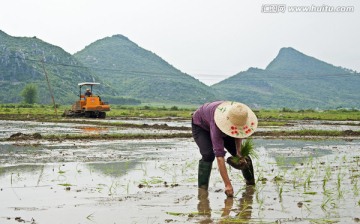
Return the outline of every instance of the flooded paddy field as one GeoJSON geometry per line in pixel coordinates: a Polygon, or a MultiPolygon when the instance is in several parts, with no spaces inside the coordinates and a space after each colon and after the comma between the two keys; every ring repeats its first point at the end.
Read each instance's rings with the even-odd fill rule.
{"type": "MultiPolygon", "coordinates": [[[[360,223],[360,140],[327,139],[323,140],[283,140],[255,138],[254,143],[258,158],[253,158],[256,180],[256,185],[246,187],[240,171],[228,168],[236,194],[234,198],[227,198],[223,191],[223,185],[215,162],[211,177],[209,191],[199,191],[197,187],[197,166],[200,156],[196,145],[191,138],[174,139],[132,140],[114,140],[110,141],[86,139],[74,141],[67,140],[63,141],[25,140],[12,141],[6,138],[17,132],[28,133],[68,133],[98,132],[98,126],[84,124],[15,122],[11,123],[3,121],[0,132],[0,177],[0,223],[176,223],[360,223]]],[[[102,132],[112,131],[117,133],[118,128],[110,126],[102,132]]],[[[346,126],[359,127],[355,125],[340,124],[346,126]]],[[[120,129],[129,132],[135,129],[120,129]]],[[[147,131],[160,131],[148,129],[147,131]]]]}

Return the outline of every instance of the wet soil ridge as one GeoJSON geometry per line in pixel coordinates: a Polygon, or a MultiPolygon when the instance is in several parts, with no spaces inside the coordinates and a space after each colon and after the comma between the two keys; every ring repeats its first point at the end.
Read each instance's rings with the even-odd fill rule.
{"type": "Polygon", "coordinates": [[[14,134],[13,134],[7,139],[10,140],[34,140],[41,139],[43,138],[41,134],[40,133],[26,134],[19,132],[14,134]]]}
{"type": "MultiPolygon", "coordinates": [[[[42,139],[49,140],[72,140],[95,139],[112,140],[127,139],[157,139],[180,138],[191,138],[192,136],[191,132],[181,133],[173,133],[141,134],[143,133],[136,134],[132,133],[126,134],[81,134],[49,135],[41,135],[40,133],[26,134],[20,132],[13,134],[5,140],[9,141],[28,140],[38,140],[42,139]]],[[[301,137],[320,138],[328,137],[329,138],[339,138],[343,137],[350,138],[356,138],[360,137],[360,131],[354,131],[350,130],[338,131],[314,130],[303,130],[301,131],[260,131],[253,134],[253,137],[258,138],[285,138],[297,138],[301,137]]],[[[161,126],[162,127],[166,127],[165,131],[172,127],[162,125],[158,125],[156,129],[162,130],[161,126]]]]}
{"type": "Polygon", "coordinates": [[[128,140],[133,139],[157,139],[180,138],[190,138],[192,133],[183,133],[161,134],[93,134],[85,135],[79,134],[53,135],[42,135],[38,133],[30,134],[24,134],[19,132],[10,136],[10,137],[4,140],[8,141],[12,141],[31,140],[41,140],[39,139],[48,140],[60,141],[65,140],[80,140],[89,139],[112,140],[119,140],[124,139],[128,140]]]}

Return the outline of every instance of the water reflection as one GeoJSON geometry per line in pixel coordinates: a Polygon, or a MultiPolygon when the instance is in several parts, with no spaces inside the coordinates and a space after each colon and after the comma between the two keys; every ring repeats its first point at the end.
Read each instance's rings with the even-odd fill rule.
{"type": "MultiPolygon", "coordinates": [[[[251,185],[247,185],[240,199],[236,201],[237,199],[233,197],[227,197],[224,201],[224,206],[222,211],[220,223],[247,223],[251,220],[252,216],[252,212],[253,198],[255,191],[255,186],[251,185]],[[231,216],[231,212],[233,212],[237,215],[231,216]],[[234,203],[236,205],[236,207],[234,207],[234,203]],[[234,202],[239,202],[235,203],[234,202]]],[[[209,195],[208,191],[203,189],[199,189],[198,192],[198,207],[197,205],[199,215],[203,218],[198,222],[204,224],[213,223],[213,220],[211,218],[211,214],[212,208],[211,210],[210,202],[208,196],[209,195]]]]}
{"type": "Polygon", "coordinates": [[[8,174],[16,174],[33,173],[31,174],[38,172],[42,173],[44,168],[44,165],[15,165],[17,166],[0,167],[0,176],[4,176],[8,174]]]}
{"type": "Polygon", "coordinates": [[[279,140],[271,140],[257,139],[253,142],[255,142],[256,150],[267,154],[275,160],[277,166],[282,169],[286,169],[294,167],[295,164],[304,163],[304,162],[314,158],[321,157],[333,154],[333,147],[334,147],[340,144],[345,141],[339,140],[316,141],[288,140],[281,139],[279,140]]]}
{"type": "Polygon", "coordinates": [[[80,129],[84,131],[84,133],[89,134],[100,134],[104,133],[109,132],[109,128],[105,127],[89,126],[80,126],[82,127],[77,127],[80,129]]]}
{"type": "Polygon", "coordinates": [[[118,177],[120,177],[135,169],[134,168],[139,163],[133,160],[131,161],[102,163],[89,163],[88,165],[91,170],[93,170],[98,171],[107,176],[118,177]]]}
{"type": "Polygon", "coordinates": [[[212,223],[211,215],[211,211],[210,202],[208,196],[209,196],[209,192],[207,190],[199,188],[198,191],[198,200],[199,200],[197,208],[198,210],[199,215],[203,217],[203,219],[201,219],[199,223],[204,224],[212,223]]]}

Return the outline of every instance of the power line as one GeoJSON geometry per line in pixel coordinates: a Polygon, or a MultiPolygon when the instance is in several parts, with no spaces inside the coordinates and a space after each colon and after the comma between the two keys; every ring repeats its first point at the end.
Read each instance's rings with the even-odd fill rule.
{"type": "MultiPolygon", "coordinates": [[[[181,72],[177,73],[171,72],[157,72],[149,71],[131,70],[127,70],[116,68],[112,68],[96,67],[80,65],[72,64],[60,63],[48,62],[44,60],[32,59],[15,56],[8,56],[8,58],[12,58],[34,62],[41,63],[51,66],[59,66],[76,68],[87,69],[95,71],[102,71],[122,73],[128,75],[132,75],[136,76],[143,75],[155,75],[155,77],[164,77],[169,78],[168,74],[169,75],[173,75],[184,74],[196,79],[195,77],[185,73],[181,72]]],[[[360,77],[358,73],[337,74],[321,75],[315,75],[317,76],[309,75],[303,75],[299,76],[295,74],[281,74],[281,75],[271,72],[274,76],[266,77],[267,80],[284,79],[293,81],[300,80],[313,80],[333,78],[339,78],[339,77],[343,78],[360,77]]],[[[210,74],[205,74],[203,73],[198,75],[204,77],[203,80],[212,80],[216,77],[220,77],[222,75],[210,74]]],[[[258,76],[256,77],[252,74],[246,76],[246,81],[263,81],[263,78],[258,76]]],[[[222,80],[223,81],[229,79],[239,79],[243,78],[241,72],[232,76],[228,76],[228,77],[222,80]]],[[[177,78],[185,78],[181,77],[177,76],[177,78]]],[[[266,71],[265,69],[261,71],[266,71]]],[[[262,74],[258,74],[261,76],[262,74]]]]}

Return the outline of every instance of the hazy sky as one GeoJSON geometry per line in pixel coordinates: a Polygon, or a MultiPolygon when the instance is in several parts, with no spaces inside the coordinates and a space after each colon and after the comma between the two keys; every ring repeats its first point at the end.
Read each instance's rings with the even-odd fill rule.
{"type": "Polygon", "coordinates": [[[140,46],[155,53],[180,70],[191,75],[208,84],[214,83],[252,67],[265,68],[277,54],[281,47],[292,47],[304,53],[332,64],[360,71],[360,0],[311,0],[149,0],[1,0],[0,15],[0,29],[11,36],[23,36],[30,37],[35,36],[44,41],[60,47],[70,53],[75,53],[96,40],[117,34],[122,34],[140,46]],[[293,6],[301,6],[300,10],[324,11],[322,12],[291,12],[293,6]],[[343,6],[349,6],[355,11],[351,12],[323,12],[334,10],[346,10],[343,6]],[[269,13],[277,10],[282,12],[269,13]]]}

